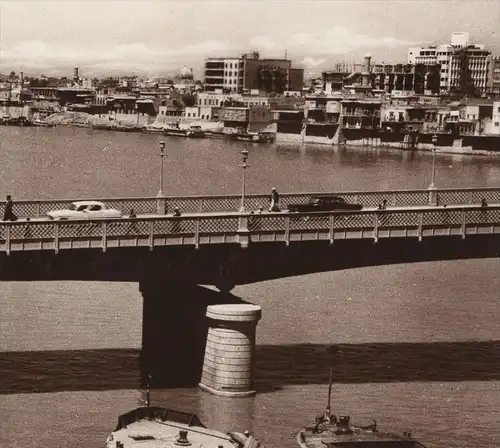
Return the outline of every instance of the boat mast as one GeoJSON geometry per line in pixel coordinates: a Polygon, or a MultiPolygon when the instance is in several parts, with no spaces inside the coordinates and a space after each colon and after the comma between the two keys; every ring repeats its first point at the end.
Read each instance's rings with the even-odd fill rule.
{"type": "Polygon", "coordinates": [[[331,393],[333,381],[333,364],[334,356],[339,350],[339,348],[335,345],[331,345],[333,346],[328,347],[328,353],[330,356],[330,371],[329,378],[328,397],[326,411],[326,416],[327,416],[329,420],[331,416],[331,393]]]}
{"type": "Polygon", "coordinates": [[[328,396],[326,411],[326,414],[329,419],[331,415],[331,394],[333,379],[333,366],[330,366],[330,375],[329,379],[328,396]]]}
{"type": "Polygon", "coordinates": [[[146,407],[150,408],[150,389],[151,375],[148,375],[148,378],[146,384],[146,407]]]}

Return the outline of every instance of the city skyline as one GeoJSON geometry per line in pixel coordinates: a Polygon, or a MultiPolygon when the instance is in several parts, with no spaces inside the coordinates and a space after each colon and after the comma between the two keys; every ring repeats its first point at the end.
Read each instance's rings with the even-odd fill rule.
{"type": "Polygon", "coordinates": [[[112,1],[62,2],[48,0],[39,2],[23,1],[0,1],[0,59],[2,72],[23,70],[28,75],[44,74],[69,77],[73,66],[79,66],[83,74],[94,76],[106,74],[136,74],[154,76],[174,73],[184,66],[192,67],[199,79],[204,58],[215,56],[236,56],[252,50],[259,51],[262,57],[287,57],[308,71],[319,71],[331,68],[335,62],[344,60],[361,62],[363,55],[369,51],[377,62],[400,62],[406,60],[407,48],[413,46],[447,43],[453,31],[469,32],[471,42],[484,44],[495,55],[500,55],[500,2],[494,0],[458,1],[381,1],[369,0],[324,2],[320,1],[280,2],[276,1],[232,2],[177,1],[123,2],[112,1]]]}

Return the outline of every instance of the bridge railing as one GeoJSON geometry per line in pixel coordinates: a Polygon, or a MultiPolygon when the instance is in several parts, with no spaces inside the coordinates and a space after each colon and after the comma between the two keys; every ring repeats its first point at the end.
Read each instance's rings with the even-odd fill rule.
{"type": "MultiPolygon", "coordinates": [[[[52,210],[68,208],[70,204],[76,200],[95,200],[102,201],[109,207],[118,209],[124,214],[128,214],[133,207],[136,214],[156,214],[158,209],[158,199],[154,197],[139,197],[137,198],[97,198],[46,200],[22,200],[14,202],[14,213],[20,217],[36,217],[45,215],[52,210]]],[[[388,206],[414,206],[425,205],[429,203],[429,190],[414,189],[413,190],[375,191],[355,191],[337,192],[336,195],[343,197],[349,202],[362,204],[366,207],[376,207],[386,199],[388,206]]],[[[208,195],[206,196],[190,196],[168,197],[164,199],[166,212],[171,212],[176,206],[184,213],[222,212],[235,211],[239,210],[241,197],[237,195],[208,195]]],[[[437,199],[439,204],[457,205],[466,204],[479,204],[483,198],[489,203],[500,203],[500,187],[489,188],[466,188],[440,189],[436,190],[437,199]]],[[[332,192],[307,192],[303,193],[287,193],[281,194],[280,205],[283,210],[291,203],[306,203],[311,196],[322,194],[332,194],[332,192]]],[[[245,196],[245,205],[248,210],[257,210],[261,207],[265,209],[269,208],[269,194],[254,194],[245,196]]],[[[0,208],[2,215],[5,201],[1,201],[0,208]]]]}
{"type": "Polygon", "coordinates": [[[33,221],[0,222],[0,250],[9,253],[13,250],[48,250],[94,248],[105,250],[109,247],[144,246],[187,245],[237,243],[240,236],[245,234],[252,241],[282,241],[287,242],[312,238],[316,239],[369,238],[376,240],[385,237],[420,237],[427,235],[461,235],[464,239],[468,233],[500,233],[500,206],[480,207],[450,207],[398,210],[369,210],[350,212],[297,214],[291,213],[279,214],[267,213],[261,214],[193,216],[172,217],[122,218],[105,220],[33,221]],[[247,228],[242,228],[242,217],[246,218],[247,228]]]}

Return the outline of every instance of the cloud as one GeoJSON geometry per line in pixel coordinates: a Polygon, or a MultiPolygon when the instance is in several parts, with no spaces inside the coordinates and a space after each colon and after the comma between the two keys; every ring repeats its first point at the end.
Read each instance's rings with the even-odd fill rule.
{"type": "Polygon", "coordinates": [[[279,36],[269,36],[261,35],[252,37],[241,43],[216,40],[208,40],[179,46],[169,42],[147,44],[143,42],[115,45],[107,45],[87,47],[60,43],[48,43],[38,40],[26,41],[8,48],[2,48],[0,54],[1,65],[7,68],[41,70],[52,71],[77,65],[90,72],[104,72],[108,69],[135,71],[161,72],[180,68],[185,64],[201,66],[205,57],[239,55],[250,49],[266,53],[264,57],[282,57],[282,52],[287,48],[290,56],[297,60],[301,58],[305,68],[314,68],[326,63],[328,56],[341,55],[358,50],[394,49],[412,45],[416,43],[391,36],[375,37],[350,31],[342,26],[336,26],[325,31],[316,33],[306,32],[299,32],[293,35],[279,36]]]}
{"type": "Polygon", "coordinates": [[[303,59],[300,64],[305,68],[314,68],[319,66],[325,63],[327,59],[323,58],[316,58],[308,56],[303,59]]]}
{"type": "Polygon", "coordinates": [[[349,31],[346,27],[336,26],[321,33],[315,35],[308,33],[299,33],[294,35],[290,38],[290,42],[296,49],[316,56],[325,55],[346,54],[353,51],[362,49],[385,48],[394,48],[402,46],[408,46],[415,45],[415,42],[399,39],[393,36],[375,37],[349,31]]]}
{"type": "Polygon", "coordinates": [[[256,36],[249,39],[249,43],[251,46],[257,50],[265,50],[270,51],[275,50],[279,47],[278,46],[275,40],[272,38],[268,36],[256,36]]]}

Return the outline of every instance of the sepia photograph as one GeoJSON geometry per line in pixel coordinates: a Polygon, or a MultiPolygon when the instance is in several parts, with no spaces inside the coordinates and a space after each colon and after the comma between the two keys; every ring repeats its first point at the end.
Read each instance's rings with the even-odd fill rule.
{"type": "Polygon", "coordinates": [[[500,0],[0,0],[0,448],[500,448],[500,0]]]}

